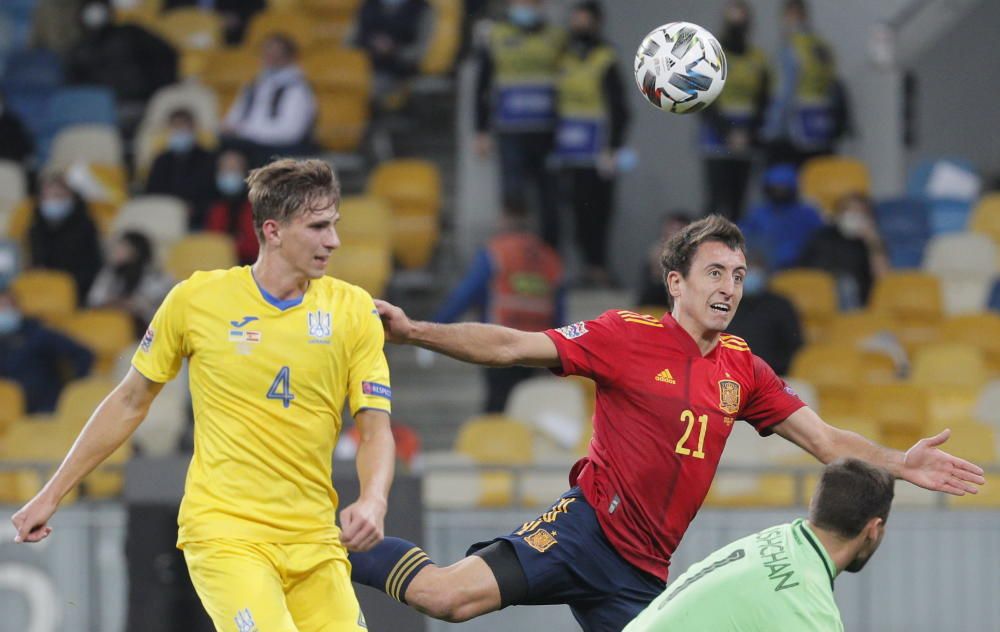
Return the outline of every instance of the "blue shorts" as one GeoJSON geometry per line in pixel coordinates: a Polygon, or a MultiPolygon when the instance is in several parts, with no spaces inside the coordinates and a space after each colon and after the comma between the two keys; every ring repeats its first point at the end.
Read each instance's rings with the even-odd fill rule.
{"type": "Polygon", "coordinates": [[[619,555],[605,536],[593,510],[578,487],[574,487],[562,496],[547,512],[508,535],[471,545],[468,555],[500,539],[512,543],[528,583],[528,597],[518,605],[568,604],[584,632],[618,632],[665,589],[664,582],[632,565],[619,555]]]}

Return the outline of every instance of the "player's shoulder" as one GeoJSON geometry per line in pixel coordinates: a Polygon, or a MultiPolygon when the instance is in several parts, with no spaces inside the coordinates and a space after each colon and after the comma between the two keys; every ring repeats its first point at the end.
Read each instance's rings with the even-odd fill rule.
{"type": "Polygon", "coordinates": [[[318,299],[322,302],[336,303],[340,308],[358,306],[369,310],[373,308],[373,298],[365,289],[338,278],[329,276],[324,276],[312,281],[314,290],[317,294],[318,299]]]}
{"type": "Polygon", "coordinates": [[[720,335],[719,344],[722,349],[726,351],[746,356],[747,361],[752,360],[753,355],[750,347],[746,340],[740,337],[730,334],[724,333],[720,335]]]}
{"type": "Polygon", "coordinates": [[[630,310],[618,309],[605,312],[608,317],[621,322],[629,329],[640,331],[644,328],[664,329],[665,327],[661,320],[655,316],[630,310]]]}
{"type": "Polygon", "coordinates": [[[200,297],[204,296],[219,297],[225,297],[227,292],[242,283],[247,272],[245,267],[237,266],[232,268],[193,272],[187,279],[179,282],[175,287],[175,294],[187,297],[200,297]]]}

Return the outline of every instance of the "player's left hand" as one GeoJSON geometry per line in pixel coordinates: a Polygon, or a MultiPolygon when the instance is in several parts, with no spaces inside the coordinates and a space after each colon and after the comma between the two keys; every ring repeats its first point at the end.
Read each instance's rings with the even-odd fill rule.
{"type": "Polygon", "coordinates": [[[981,467],[943,451],[939,447],[950,437],[951,429],[946,429],[934,437],[921,439],[905,453],[900,477],[909,482],[929,490],[943,492],[959,496],[978,493],[978,486],[985,484],[984,471],[981,467]]]}
{"type": "Polygon", "coordinates": [[[342,510],[340,515],[341,523],[341,541],[350,552],[363,552],[375,547],[384,537],[384,518],[387,507],[385,501],[362,498],[342,510]]]}

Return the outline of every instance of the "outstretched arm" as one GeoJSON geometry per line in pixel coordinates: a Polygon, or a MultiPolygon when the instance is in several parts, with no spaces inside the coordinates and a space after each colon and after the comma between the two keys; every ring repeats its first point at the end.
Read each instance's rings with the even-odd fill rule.
{"type": "Polygon", "coordinates": [[[775,432],[786,439],[800,446],[825,464],[841,457],[855,457],[887,469],[896,477],[929,490],[938,491],[960,496],[969,493],[978,493],[978,486],[985,483],[983,468],[945,452],[939,448],[950,436],[950,430],[945,430],[933,437],[922,439],[904,453],[876,444],[856,433],[830,426],[808,407],[802,407],[774,428],[775,432]]]}
{"type": "Polygon", "coordinates": [[[542,367],[559,367],[561,363],[555,344],[542,332],[526,332],[496,325],[476,323],[438,324],[410,320],[401,309],[384,301],[376,300],[376,306],[383,323],[388,341],[399,344],[411,344],[432,350],[466,362],[497,367],[520,365],[542,367]]]}
{"type": "Polygon", "coordinates": [[[107,458],[132,434],[145,417],[153,400],[164,385],[148,380],[132,367],[125,378],[98,406],[54,475],[38,494],[11,518],[17,532],[15,542],[37,542],[48,536],[52,529],[46,524],[58,507],[59,503],[65,495],[79,484],[82,479],[107,458]]]}

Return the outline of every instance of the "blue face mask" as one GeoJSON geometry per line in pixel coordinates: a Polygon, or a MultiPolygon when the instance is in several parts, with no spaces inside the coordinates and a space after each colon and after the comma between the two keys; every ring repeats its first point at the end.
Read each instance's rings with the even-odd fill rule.
{"type": "Polygon", "coordinates": [[[244,190],[244,180],[242,174],[235,172],[222,172],[217,175],[216,184],[220,192],[228,196],[233,196],[244,190]]]}
{"type": "Polygon", "coordinates": [[[767,285],[767,277],[762,271],[750,270],[745,276],[743,282],[743,289],[744,295],[757,295],[763,292],[767,285]]]}
{"type": "Polygon", "coordinates": [[[0,310],[0,335],[7,335],[17,331],[20,327],[22,321],[22,317],[20,313],[13,309],[8,308],[6,309],[0,310]]]}
{"type": "Polygon", "coordinates": [[[175,152],[188,152],[194,147],[196,139],[194,134],[190,132],[172,132],[169,137],[168,141],[168,145],[171,150],[175,152]]]}
{"type": "Polygon", "coordinates": [[[52,224],[57,224],[62,222],[72,211],[73,207],[73,203],[72,199],[57,199],[43,200],[39,206],[39,211],[42,217],[48,222],[52,224]]]}
{"type": "Polygon", "coordinates": [[[509,18],[511,22],[520,27],[529,28],[537,25],[540,20],[540,16],[538,10],[533,7],[522,5],[516,5],[509,8],[509,18]]]}

